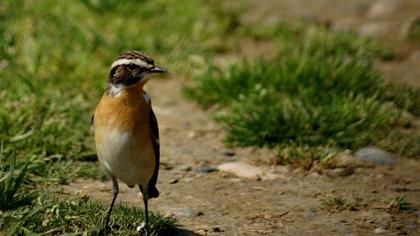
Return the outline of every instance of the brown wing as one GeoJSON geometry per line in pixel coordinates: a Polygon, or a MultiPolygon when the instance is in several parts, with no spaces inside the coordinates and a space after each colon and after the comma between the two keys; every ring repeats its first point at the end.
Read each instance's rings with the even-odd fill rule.
{"type": "Polygon", "coordinates": [[[155,115],[152,109],[151,110],[149,116],[149,123],[151,131],[152,137],[153,147],[155,154],[155,165],[153,175],[149,182],[149,186],[148,192],[149,198],[156,198],[159,196],[159,192],[156,187],[156,183],[158,178],[159,167],[160,157],[160,149],[159,136],[159,132],[157,120],[155,115]]]}

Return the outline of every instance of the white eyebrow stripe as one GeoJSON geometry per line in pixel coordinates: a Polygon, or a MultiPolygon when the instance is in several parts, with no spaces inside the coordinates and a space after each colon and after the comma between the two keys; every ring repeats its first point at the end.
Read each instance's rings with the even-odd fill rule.
{"type": "Polygon", "coordinates": [[[148,68],[151,66],[142,60],[137,58],[135,59],[130,59],[122,58],[124,59],[119,59],[113,62],[111,66],[111,70],[117,66],[122,65],[134,64],[139,66],[142,67],[148,68]]]}

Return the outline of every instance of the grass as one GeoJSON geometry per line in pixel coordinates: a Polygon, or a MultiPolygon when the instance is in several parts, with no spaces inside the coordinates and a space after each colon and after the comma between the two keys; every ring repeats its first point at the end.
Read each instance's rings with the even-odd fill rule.
{"type": "Polygon", "coordinates": [[[411,203],[407,200],[406,196],[398,196],[391,200],[390,205],[390,209],[394,209],[399,211],[412,209],[413,207],[411,203]]]}
{"type": "MultiPolygon", "coordinates": [[[[279,28],[273,29],[270,37],[278,38],[279,50],[274,59],[256,59],[235,63],[226,69],[212,65],[202,73],[194,78],[191,83],[184,88],[184,95],[206,108],[213,108],[216,120],[223,124],[227,132],[225,140],[227,144],[234,146],[262,146],[275,147],[294,146],[325,147],[355,150],[366,145],[381,145],[394,137],[398,130],[410,125],[411,121],[402,119],[402,113],[407,112],[417,116],[420,103],[420,90],[385,83],[374,67],[372,60],[381,54],[376,45],[365,39],[361,39],[350,33],[335,33],[323,28],[311,27],[294,30],[279,28]],[[286,43],[291,40],[294,44],[286,43]]],[[[417,157],[420,153],[417,135],[400,135],[404,143],[413,144],[403,149],[391,149],[403,155],[417,157]]],[[[279,154],[281,160],[285,159],[279,154]]],[[[386,144],[381,146],[387,148],[386,144]]]]}
{"type": "Polygon", "coordinates": [[[329,198],[324,201],[323,200],[323,204],[327,209],[340,211],[347,210],[357,210],[360,204],[360,199],[359,199],[352,195],[351,195],[346,198],[345,198],[341,196],[334,196],[329,198]]]}
{"type": "MultiPolygon", "coordinates": [[[[3,156],[16,156],[16,168],[25,170],[14,174],[24,173],[33,187],[40,190],[40,196],[45,196],[45,191],[72,181],[76,178],[93,178],[103,180],[107,178],[98,168],[90,131],[90,120],[94,107],[103,91],[109,66],[115,57],[124,51],[133,49],[146,51],[161,65],[173,73],[186,72],[196,57],[224,49],[225,36],[235,24],[234,12],[227,11],[222,14],[217,14],[219,7],[215,2],[199,1],[133,1],[129,2],[81,0],[60,2],[49,0],[35,2],[20,0],[4,0],[0,7],[0,138],[4,143],[3,156]]],[[[83,218],[83,208],[90,207],[85,204],[67,205],[56,198],[50,202],[41,197],[42,204],[49,203],[45,207],[29,205],[1,213],[11,216],[20,216],[8,223],[3,221],[0,232],[13,232],[21,224],[23,229],[39,233],[54,231],[52,234],[79,232],[95,233],[88,220],[76,224],[66,225],[65,216],[59,213],[54,224],[45,226],[30,222],[45,217],[46,209],[58,204],[60,212],[70,212],[83,218]]],[[[32,191],[23,186],[10,196],[17,201],[32,191]]],[[[124,210],[128,217],[139,217],[139,212],[124,210]]],[[[158,231],[167,227],[163,224],[156,226],[158,231]]],[[[122,235],[126,235],[129,231],[124,229],[122,235]]],[[[100,207],[97,202],[95,207],[100,207]]]]}
{"type": "MultiPolygon", "coordinates": [[[[29,208],[21,208],[15,211],[9,211],[1,212],[0,225],[10,235],[32,235],[42,233],[48,235],[61,235],[65,234],[86,235],[98,235],[102,227],[103,218],[107,210],[107,207],[85,196],[80,198],[60,198],[53,194],[45,194],[44,196],[40,196],[36,204],[29,208]]],[[[110,224],[113,235],[137,235],[136,228],[144,219],[144,211],[121,204],[114,208],[110,224]]],[[[154,214],[150,214],[150,221],[151,225],[150,230],[155,235],[172,235],[175,231],[175,223],[173,219],[154,214]]]]}
{"type": "Polygon", "coordinates": [[[183,66],[188,66],[189,56],[213,50],[222,40],[218,38],[225,30],[225,24],[210,23],[217,17],[203,3],[186,1],[174,3],[165,1],[142,2],[140,8],[135,2],[122,4],[117,1],[100,2],[84,0],[62,3],[47,0],[40,3],[21,1],[5,1],[0,8],[0,35],[0,55],[3,68],[0,72],[0,106],[2,110],[0,117],[0,138],[7,143],[12,143],[19,156],[28,156],[35,155],[42,158],[69,159],[92,155],[91,136],[89,129],[92,110],[103,90],[109,65],[115,57],[123,51],[134,49],[147,51],[161,64],[173,72],[184,70],[183,66]]]}
{"type": "MultiPolygon", "coordinates": [[[[11,235],[35,235],[39,233],[46,234],[60,235],[70,233],[80,235],[98,235],[101,229],[104,216],[108,207],[85,196],[78,198],[73,198],[65,197],[51,193],[45,186],[50,185],[54,175],[46,180],[29,179],[27,174],[29,161],[20,168],[16,167],[16,156],[8,157],[3,156],[3,146],[2,146],[0,158],[0,224],[1,232],[11,235]],[[45,189],[36,191],[36,187],[31,185],[43,185],[45,189]]],[[[127,206],[123,204],[118,204],[113,212],[111,223],[112,235],[136,235],[136,228],[140,222],[144,221],[144,211],[136,208],[127,206]]],[[[155,235],[169,235],[175,233],[175,223],[174,219],[156,214],[152,212],[150,216],[151,228],[151,232],[155,235]]]]}
{"type": "Polygon", "coordinates": [[[7,158],[3,157],[3,145],[1,145],[0,156],[0,211],[8,210],[12,210],[25,205],[30,205],[36,196],[34,191],[27,193],[22,193],[21,188],[24,183],[27,169],[27,165],[20,169],[16,170],[16,156],[14,155],[10,158],[11,160],[6,162],[7,158]]]}

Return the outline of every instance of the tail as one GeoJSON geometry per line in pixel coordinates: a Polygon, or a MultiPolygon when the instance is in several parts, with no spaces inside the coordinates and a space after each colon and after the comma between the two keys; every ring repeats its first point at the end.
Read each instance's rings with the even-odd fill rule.
{"type": "Polygon", "coordinates": [[[146,189],[147,193],[147,198],[149,199],[153,198],[157,198],[159,196],[159,192],[157,188],[153,185],[148,185],[147,188],[143,188],[143,187],[139,185],[140,190],[142,193],[142,194],[146,193],[144,192],[146,189]]]}
{"type": "Polygon", "coordinates": [[[155,198],[159,197],[159,193],[158,189],[154,186],[149,186],[148,193],[148,197],[151,198],[155,198]]]}

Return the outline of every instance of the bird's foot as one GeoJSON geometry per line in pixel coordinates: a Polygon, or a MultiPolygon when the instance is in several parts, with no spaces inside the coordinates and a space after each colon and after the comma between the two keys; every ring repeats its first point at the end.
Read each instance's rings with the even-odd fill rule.
{"type": "Polygon", "coordinates": [[[141,223],[137,228],[138,229],[136,229],[140,236],[148,236],[148,230],[147,230],[145,222],[141,223]]]}
{"type": "Polygon", "coordinates": [[[100,232],[99,233],[100,236],[104,236],[110,233],[111,231],[111,227],[109,225],[109,218],[108,220],[107,218],[103,220],[103,226],[100,232]]]}
{"type": "Polygon", "coordinates": [[[109,233],[111,232],[111,228],[108,226],[104,226],[99,233],[100,236],[105,236],[109,233]]]}

